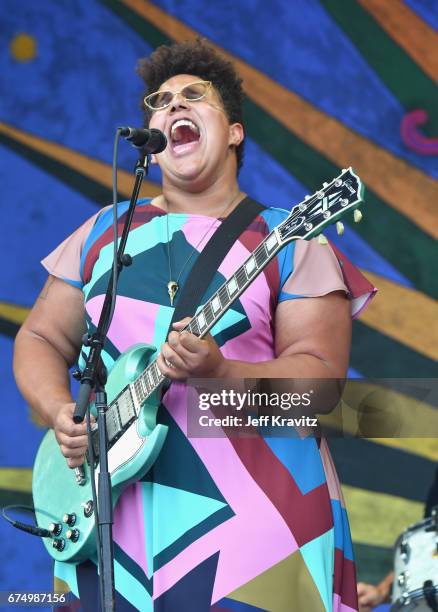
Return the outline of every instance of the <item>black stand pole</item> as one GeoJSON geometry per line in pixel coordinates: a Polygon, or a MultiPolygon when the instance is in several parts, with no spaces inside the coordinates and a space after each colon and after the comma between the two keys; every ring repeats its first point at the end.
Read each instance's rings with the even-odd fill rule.
{"type": "MultiPolygon", "coordinates": [[[[73,417],[75,423],[82,422],[89,404],[89,400],[92,388],[96,389],[96,406],[98,418],[99,448],[98,507],[98,519],[97,530],[100,537],[96,538],[98,547],[100,540],[101,554],[100,579],[102,599],[101,603],[103,612],[112,612],[115,608],[114,563],[112,530],[113,518],[111,481],[108,466],[108,440],[105,419],[105,415],[108,408],[105,390],[106,376],[105,368],[101,359],[101,353],[111,321],[115,293],[113,285],[114,268],[110,276],[104,302],[96,331],[92,336],[87,336],[84,343],[91,347],[85,368],[82,374],[80,387],[73,417]]],[[[149,162],[149,156],[143,148],[135,169],[135,182],[117,254],[117,263],[116,284],[123,267],[131,265],[132,258],[124,252],[142,181],[147,173],[149,162]]]]}

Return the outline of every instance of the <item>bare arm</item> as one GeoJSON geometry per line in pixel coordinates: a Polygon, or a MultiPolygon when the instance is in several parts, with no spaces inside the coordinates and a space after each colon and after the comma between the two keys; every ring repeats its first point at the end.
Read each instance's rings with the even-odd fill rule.
{"type": "Polygon", "coordinates": [[[14,356],[14,373],[18,387],[26,400],[48,426],[54,428],[58,442],[71,467],[81,464],[86,447],[85,424],[75,425],[71,419],[74,405],[71,397],[68,368],[76,362],[80,349],[82,335],[86,332],[83,295],[80,289],[76,288],[50,275],[38,299],[16,337],[14,356]]]}

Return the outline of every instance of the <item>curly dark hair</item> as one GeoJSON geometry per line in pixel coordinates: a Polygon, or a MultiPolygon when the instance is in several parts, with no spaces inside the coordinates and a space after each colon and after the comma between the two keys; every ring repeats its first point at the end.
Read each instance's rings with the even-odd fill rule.
{"type": "MultiPolygon", "coordinates": [[[[238,75],[232,63],[223,57],[203,39],[197,38],[196,40],[160,46],[147,58],[139,60],[137,71],[147,87],[144,96],[158,90],[162,83],[174,76],[181,74],[191,74],[212,82],[222,101],[227,116],[230,123],[238,122],[243,125],[243,104],[244,96],[242,88],[242,80],[238,75]]],[[[236,147],[237,171],[243,165],[243,141],[236,147]]],[[[142,102],[142,108],[145,115],[145,124],[148,125],[151,115],[150,111],[142,102]]]]}

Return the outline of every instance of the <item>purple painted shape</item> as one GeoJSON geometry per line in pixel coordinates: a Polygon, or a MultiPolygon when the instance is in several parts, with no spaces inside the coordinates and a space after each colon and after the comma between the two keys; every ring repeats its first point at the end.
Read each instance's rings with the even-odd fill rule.
{"type": "MultiPolygon", "coordinates": [[[[221,524],[194,542],[168,563],[154,573],[154,599],[159,596],[200,563],[220,549],[220,553],[212,599],[212,604],[218,601],[240,586],[251,580],[297,550],[297,543],[282,517],[243,465],[228,438],[191,438],[189,440],[221,492],[236,515],[221,524]]],[[[173,384],[166,396],[165,401],[167,408],[183,432],[187,435],[187,389],[179,384],[173,384]]]]}
{"type": "Polygon", "coordinates": [[[412,150],[421,155],[438,155],[438,138],[436,137],[432,138],[426,137],[417,130],[418,126],[424,125],[428,120],[428,115],[426,111],[422,109],[415,109],[404,116],[401,123],[400,130],[402,139],[405,145],[412,150]]]}
{"type": "MultiPolygon", "coordinates": [[[[113,319],[108,334],[108,338],[121,353],[134,344],[141,342],[152,344],[154,339],[155,320],[160,307],[159,305],[123,296],[117,296],[116,306],[113,319]]],[[[99,295],[88,301],[86,305],[86,309],[94,324],[97,325],[104,300],[104,295],[99,295]]]]}

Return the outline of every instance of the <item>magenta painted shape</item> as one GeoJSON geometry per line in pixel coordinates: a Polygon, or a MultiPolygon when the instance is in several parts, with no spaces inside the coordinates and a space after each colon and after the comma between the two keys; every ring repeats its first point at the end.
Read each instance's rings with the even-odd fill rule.
{"type": "Polygon", "coordinates": [[[438,138],[436,137],[430,138],[425,136],[420,132],[418,130],[418,126],[424,125],[428,120],[428,115],[426,111],[422,109],[415,109],[404,116],[402,120],[400,129],[403,142],[409,148],[421,155],[438,155],[438,138]]]}

